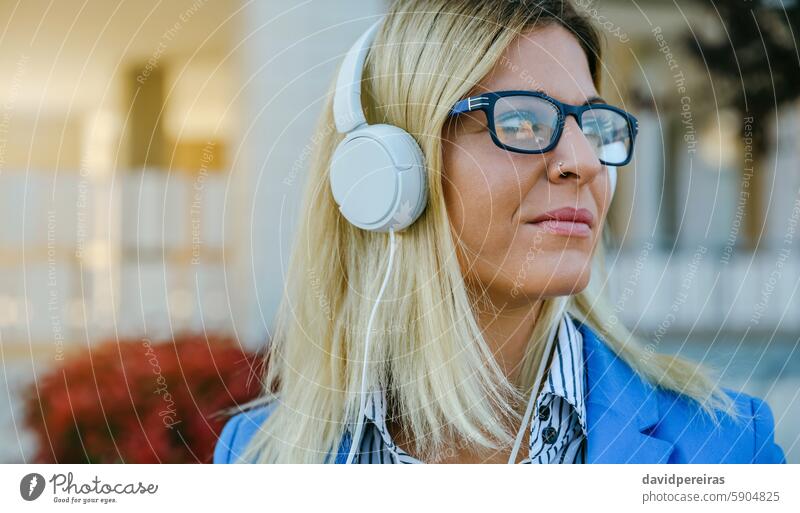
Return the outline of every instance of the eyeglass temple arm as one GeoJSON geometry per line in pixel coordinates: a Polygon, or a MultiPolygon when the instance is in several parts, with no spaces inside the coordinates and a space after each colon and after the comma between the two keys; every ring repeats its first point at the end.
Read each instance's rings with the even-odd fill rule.
{"type": "Polygon", "coordinates": [[[450,115],[455,115],[465,113],[485,107],[489,106],[489,100],[487,97],[479,96],[471,97],[458,101],[451,109],[450,115]]]}

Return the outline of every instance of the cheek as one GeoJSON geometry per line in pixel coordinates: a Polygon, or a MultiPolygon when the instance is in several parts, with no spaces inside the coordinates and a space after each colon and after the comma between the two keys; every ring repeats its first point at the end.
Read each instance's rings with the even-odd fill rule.
{"type": "Polygon", "coordinates": [[[522,197],[522,188],[518,173],[507,157],[492,151],[469,152],[445,143],[443,186],[448,213],[456,236],[473,251],[490,249],[487,244],[496,239],[507,237],[512,230],[512,217],[520,204],[522,197]]]}

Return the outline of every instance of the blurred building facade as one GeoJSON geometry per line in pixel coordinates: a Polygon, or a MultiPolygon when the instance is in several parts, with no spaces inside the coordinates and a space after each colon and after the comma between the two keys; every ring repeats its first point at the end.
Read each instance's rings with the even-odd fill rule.
{"type": "MultiPolygon", "coordinates": [[[[186,330],[232,333],[252,349],[267,341],[282,288],[314,126],[338,63],[350,44],[387,7],[383,0],[361,0],[333,6],[328,1],[256,2],[188,0],[169,2],[36,2],[3,5],[0,62],[8,72],[0,82],[0,211],[6,223],[0,233],[0,339],[8,405],[0,404],[0,433],[20,433],[14,389],[71,350],[104,339],[133,335],[160,339],[186,330]]],[[[797,228],[800,205],[800,108],[796,102],[772,118],[752,121],[768,124],[772,145],[767,160],[748,172],[759,177],[762,209],[748,214],[742,201],[751,149],[740,136],[741,116],[716,100],[714,80],[679,43],[689,27],[714,23],[693,1],[679,6],[653,2],[577,2],[602,28],[608,46],[602,95],[636,113],[642,126],[633,163],[619,171],[619,188],[609,217],[616,244],[608,254],[609,287],[621,321],[660,350],[680,352],[719,365],[727,382],[767,398],[780,421],[780,436],[795,462],[800,460],[797,438],[800,414],[800,315],[800,243],[797,228]],[[747,231],[745,216],[757,215],[758,232],[747,231]]],[[[11,447],[0,461],[23,460],[25,447],[11,447]]]]}

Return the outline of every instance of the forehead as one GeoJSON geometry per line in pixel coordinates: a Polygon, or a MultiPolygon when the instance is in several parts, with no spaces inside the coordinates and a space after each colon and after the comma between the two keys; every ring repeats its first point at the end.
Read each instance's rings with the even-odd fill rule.
{"type": "Polygon", "coordinates": [[[505,50],[491,72],[481,80],[475,89],[478,94],[489,91],[512,90],[540,90],[557,99],[567,103],[580,104],[597,94],[590,72],[587,58],[577,38],[566,29],[557,23],[519,34],[505,50]]]}

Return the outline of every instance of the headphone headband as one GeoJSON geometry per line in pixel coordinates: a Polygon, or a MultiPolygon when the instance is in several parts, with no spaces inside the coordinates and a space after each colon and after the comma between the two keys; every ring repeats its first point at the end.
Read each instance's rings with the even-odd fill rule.
{"type": "Polygon", "coordinates": [[[336,127],[339,133],[346,133],[354,130],[366,122],[361,103],[361,84],[363,69],[368,51],[383,20],[379,20],[372,25],[353,45],[347,54],[341,66],[337,79],[333,110],[336,127]]]}
{"type": "Polygon", "coordinates": [[[352,224],[365,230],[383,232],[392,230],[399,231],[411,225],[424,210],[427,200],[426,166],[424,156],[413,136],[400,127],[389,124],[367,124],[361,101],[361,81],[367,54],[381,24],[382,19],[370,26],[349,50],[339,69],[333,103],[334,120],[338,132],[346,134],[332,156],[330,175],[331,190],[342,215],[352,224]]]}

